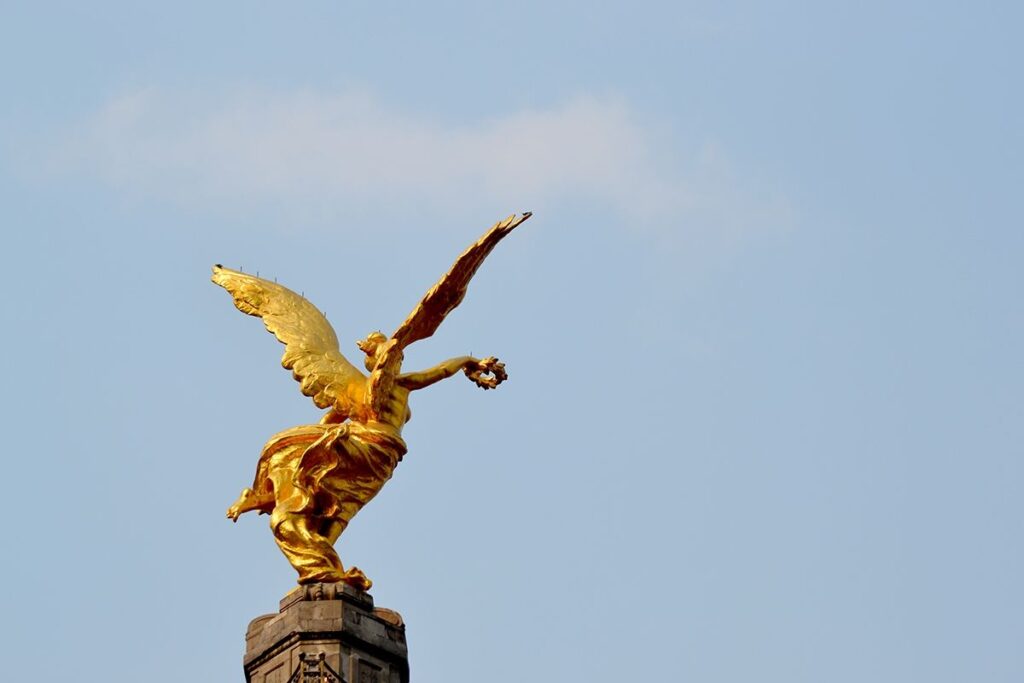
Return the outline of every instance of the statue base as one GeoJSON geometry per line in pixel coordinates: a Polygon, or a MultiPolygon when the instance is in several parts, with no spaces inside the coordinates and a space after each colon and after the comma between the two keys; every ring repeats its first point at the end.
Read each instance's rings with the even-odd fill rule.
{"type": "Polygon", "coordinates": [[[372,596],[342,583],[317,583],[298,587],[280,600],[280,613],[261,616],[251,621],[246,634],[246,650],[243,663],[247,683],[282,683],[310,681],[340,683],[408,683],[409,677],[408,657],[404,623],[395,611],[374,607],[372,596]]]}

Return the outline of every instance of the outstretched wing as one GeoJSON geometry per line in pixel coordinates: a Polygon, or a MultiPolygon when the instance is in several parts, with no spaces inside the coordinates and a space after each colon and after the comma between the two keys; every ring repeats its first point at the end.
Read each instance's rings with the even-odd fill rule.
{"type": "Polygon", "coordinates": [[[370,394],[373,406],[378,409],[380,402],[388,393],[403,360],[403,349],[416,341],[430,337],[438,328],[447,315],[461,303],[466,293],[470,281],[484,260],[501,240],[531,216],[530,211],[518,216],[514,214],[499,222],[460,255],[452,266],[428,292],[391,337],[371,376],[370,394]]]}
{"type": "Polygon", "coordinates": [[[322,313],[305,298],[276,283],[217,265],[213,269],[212,281],[226,289],[232,296],[236,307],[244,313],[262,318],[266,327],[286,348],[281,362],[301,384],[302,393],[311,397],[319,408],[332,407],[347,414],[362,402],[366,388],[366,376],[341,354],[336,334],[322,313]]]}
{"type": "Polygon", "coordinates": [[[416,341],[430,337],[437,330],[444,318],[462,302],[471,279],[485,259],[499,242],[533,214],[527,212],[519,216],[513,215],[498,223],[460,255],[452,266],[428,292],[392,336],[402,349],[416,341]]]}

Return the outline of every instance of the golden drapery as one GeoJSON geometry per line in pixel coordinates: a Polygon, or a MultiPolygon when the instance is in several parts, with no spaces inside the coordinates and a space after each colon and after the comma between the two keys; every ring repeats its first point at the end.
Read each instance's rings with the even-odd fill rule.
{"type": "Polygon", "coordinates": [[[271,515],[270,526],[279,547],[299,573],[299,583],[328,582],[345,579],[358,582],[359,570],[345,571],[333,545],[354,515],[381,490],[406,452],[406,444],[392,427],[383,424],[346,422],[341,424],[318,424],[298,426],[276,434],[264,447],[257,470],[253,490],[258,493],[272,493],[276,502],[271,515]]]}

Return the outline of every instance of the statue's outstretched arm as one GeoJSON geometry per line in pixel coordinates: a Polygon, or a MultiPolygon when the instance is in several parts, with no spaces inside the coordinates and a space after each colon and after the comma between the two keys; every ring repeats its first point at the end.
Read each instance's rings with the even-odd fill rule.
{"type": "Polygon", "coordinates": [[[448,378],[467,368],[475,367],[480,361],[470,356],[460,356],[443,362],[427,370],[403,374],[398,377],[397,381],[399,385],[412,391],[424,388],[444,379],[448,378]]]}
{"type": "Polygon", "coordinates": [[[494,388],[507,378],[504,368],[504,364],[499,362],[497,358],[491,357],[479,359],[469,356],[462,356],[447,360],[428,370],[400,375],[397,379],[397,383],[401,386],[412,391],[424,388],[454,375],[461,370],[476,384],[485,389],[494,388]]]}

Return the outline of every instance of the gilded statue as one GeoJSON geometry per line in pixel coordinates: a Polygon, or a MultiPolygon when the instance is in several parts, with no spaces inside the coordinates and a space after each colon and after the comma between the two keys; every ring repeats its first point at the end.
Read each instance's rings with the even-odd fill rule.
{"type": "Polygon", "coordinates": [[[337,336],[322,312],[302,296],[272,281],[216,265],[211,279],[229,292],[241,312],[262,318],[267,330],[286,346],[281,364],[300,382],[302,392],[326,412],[318,423],[292,427],[272,436],[261,451],[252,488],[245,488],[226,514],[233,521],[248,511],[270,514],[270,526],[277,544],[298,574],[298,584],[343,582],[365,591],[373,584],[357,567],[344,568],[333,546],[356,513],[380,491],[408,450],[400,432],[411,415],[408,405],[410,393],[462,372],[482,389],[493,389],[508,377],[503,364],[496,358],[455,357],[421,372],[402,372],[403,350],[412,343],[432,336],[446,316],[463,300],[470,280],[496,244],[532,215],[528,212],[498,222],[462,254],[390,337],[374,331],[356,343],[363,356],[364,373],[342,355],[337,336]]]}

